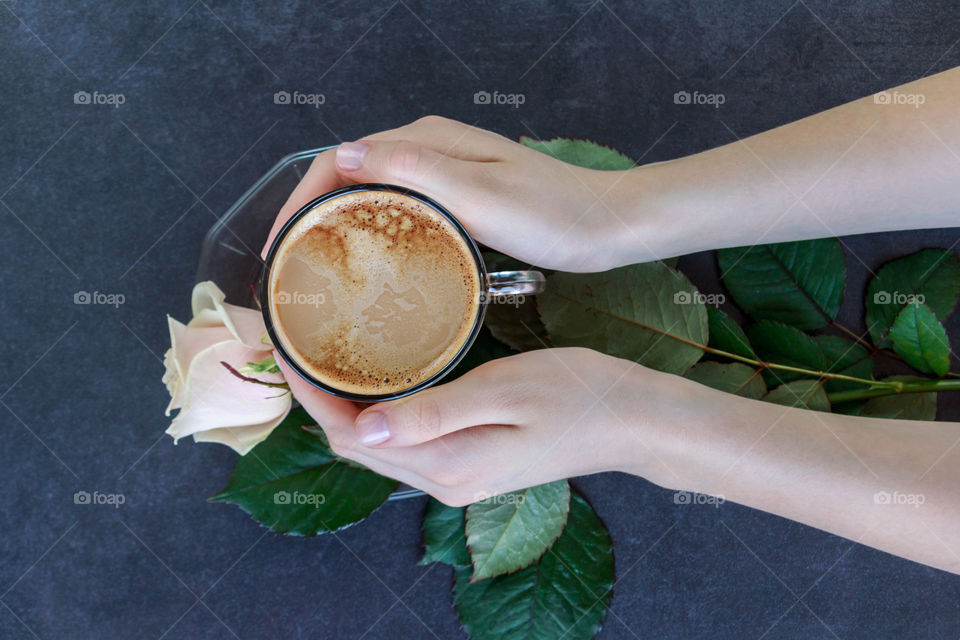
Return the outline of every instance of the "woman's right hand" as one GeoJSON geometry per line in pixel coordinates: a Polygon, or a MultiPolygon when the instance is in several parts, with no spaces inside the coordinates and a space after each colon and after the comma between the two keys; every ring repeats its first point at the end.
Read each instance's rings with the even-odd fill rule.
{"type": "Polygon", "coordinates": [[[338,187],[361,182],[382,182],[411,188],[437,200],[455,215],[479,243],[540,267],[578,272],[599,271],[630,263],[660,258],[656,230],[664,226],[624,214],[634,209],[639,179],[646,179],[637,171],[596,171],[571,165],[490,132],[437,116],[428,116],[408,125],[369,136],[357,142],[348,142],[319,155],[278,216],[267,243],[267,248],[284,222],[311,199],[338,187]]]}

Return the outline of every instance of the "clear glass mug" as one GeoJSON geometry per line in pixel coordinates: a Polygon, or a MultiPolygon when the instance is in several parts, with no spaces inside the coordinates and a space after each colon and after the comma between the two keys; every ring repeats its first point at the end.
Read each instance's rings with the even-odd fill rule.
{"type": "Polygon", "coordinates": [[[324,194],[305,205],[285,223],[272,243],[263,266],[258,288],[259,301],[269,336],[277,352],[290,367],[302,378],[314,386],[338,397],[361,402],[376,402],[390,400],[406,396],[435,384],[445,376],[459,363],[469,350],[482,327],[487,305],[498,297],[534,295],[544,291],[545,276],[540,271],[508,271],[488,272],[479,249],[464,227],[448,210],[431,198],[413,190],[394,185],[374,183],[364,183],[347,186],[324,194]],[[411,197],[431,208],[450,224],[462,238],[472,254],[481,288],[480,300],[477,306],[471,332],[454,357],[437,372],[412,387],[388,394],[364,395],[344,391],[316,379],[292,356],[288,347],[274,329],[270,308],[270,274],[275,257],[287,234],[300,219],[317,206],[334,198],[359,191],[382,191],[398,193],[411,197]]]}

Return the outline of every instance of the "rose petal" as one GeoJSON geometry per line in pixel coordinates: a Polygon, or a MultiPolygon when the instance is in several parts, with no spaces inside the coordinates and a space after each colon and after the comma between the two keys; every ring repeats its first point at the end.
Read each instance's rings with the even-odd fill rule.
{"type": "Polygon", "coordinates": [[[213,429],[193,434],[195,442],[211,442],[223,444],[231,447],[241,455],[245,455],[258,444],[267,438],[270,434],[286,417],[290,409],[286,413],[269,422],[262,425],[213,429]]]}
{"type": "MultiPolygon", "coordinates": [[[[267,425],[272,429],[289,410],[292,402],[291,394],[282,389],[272,388],[241,380],[230,373],[220,362],[225,361],[236,367],[265,357],[262,351],[251,349],[236,340],[230,340],[212,345],[199,352],[192,360],[183,387],[183,407],[166,432],[175,439],[213,430],[230,428],[236,436],[238,428],[262,427],[268,435],[267,425]]],[[[258,429],[246,437],[238,437],[232,444],[225,442],[239,451],[262,434],[258,429]]],[[[264,374],[256,376],[263,381],[283,382],[282,374],[264,374]]],[[[190,335],[189,327],[185,335],[190,335]]]]}
{"type": "Polygon", "coordinates": [[[258,310],[241,307],[227,303],[223,303],[222,307],[230,323],[227,324],[228,328],[232,325],[236,337],[248,347],[261,349],[265,346],[261,339],[267,333],[262,313],[258,310]]]}
{"type": "Polygon", "coordinates": [[[170,416],[170,412],[183,406],[183,392],[190,364],[196,355],[211,345],[233,339],[233,335],[224,325],[200,329],[189,327],[167,315],[167,324],[170,330],[170,349],[164,356],[164,365],[168,368],[163,375],[163,381],[170,393],[170,403],[167,407],[166,415],[170,416]]]}
{"type": "Polygon", "coordinates": [[[235,338],[251,348],[262,348],[261,338],[266,331],[261,312],[256,310],[225,303],[225,294],[212,282],[206,281],[197,284],[194,288],[192,298],[193,319],[188,326],[195,327],[207,327],[221,324],[229,329],[235,338]],[[214,318],[219,318],[219,322],[214,318]]]}
{"type": "Polygon", "coordinates": [[[206,309],[216,310],[217,306],[225,300],[225,294],[216,284],[211,281],[205,281],[196,284],[192,292],[191,304],[193,316],[197,316],[201,310],[206,309]]]}
{"type": "Polygon", "coordinates": [[[188,325],[194,328],[206,328],[219,327],[226,328],[221,315],[216,309],[201,309],[199,313],[192,318],[188,325]]]}
{"type": "Polygon", "coordinates": [[[180,373],[174,354],[174,348],[172,347],[165,352],[163,362],[165,367],[165,371],[162,380],[167,389],[171,399],[165,412],[165,416],[169,416],[172,411],[181,407],[181,391],[183,387],[183,379],[180,373]]]}
{"type": "MultiPolygon", "coordinates": [[[[181,409],[166,432],[176,439],[193,434],[195,441],[223,443],[244,454],[269,435],[290,410],[293,397],[282,389],[271,388],[242,380],[230,373],[220,362],[226,362],[237,368],[269,356],[272,346],[261,341],[266,332],[261,312],[225,303],[225,295],[214,283],[209,281],[196,284],[192,298],[193,319],[185,325],[167,316],[172,347],[165,355],[165,371],[163,379],[172,398],[166,412],[181,409]]],[[[264,374],[256,376],[263,381],[283,382],[282,374],[264,374]]]]}
{"type": "Polygon", "coordinates": [[[200,328],[189,325],[185,325],[168,316],[168,322],[173,350],[181,381],[186,380],[188,370],[193,359],[203,350],[215,344],[234,340],[233,334],[221,324],[214,326],[200,328]]]}

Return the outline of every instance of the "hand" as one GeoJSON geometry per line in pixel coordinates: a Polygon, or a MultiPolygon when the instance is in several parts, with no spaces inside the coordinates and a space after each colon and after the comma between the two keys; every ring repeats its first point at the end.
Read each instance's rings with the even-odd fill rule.
{"type": "Polygon", "coordinates": [[[667,483],[675,482],[657,451],[663,450],[671,422],[697,403],[691,389],[710,390],[679,377],[656,372],[623,360],[581,348],[537,350],[487,362],[449,383],[432,387],[405,398],[363,407],[312,387],[277,358],[295,397],[323,427],[334,452],[423,490],[449,505],[464,505],[486,497],[559,479],[609,470],[624,470],[667,483]]]}
{"type": "Polygon", "coordinates": [[[357,143],[342,143],[338,149],[319,154],[280,212],[263,253],[283,224],[311,199],[338,187],[361,182],[383,182],[412,188],[433,198],[449,209],[480,243],[534,265],[569,271],[600,271],[628,263],[655,259],[657,231],[666,227],[649,221],[642,229],[623,212],[635,210],[638,173],[631,171],[594,171],[570,165],[491,132],[432,115],[400,128],[371,135],[357,143]]]}

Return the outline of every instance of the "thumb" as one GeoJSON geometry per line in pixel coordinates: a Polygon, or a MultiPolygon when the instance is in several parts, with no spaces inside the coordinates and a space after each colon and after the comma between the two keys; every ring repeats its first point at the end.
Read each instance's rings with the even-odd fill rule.
{"type": "Polygon", "coordinates": [[[408,446],[423,443],[460,430],[479,425],[512,425],[518,419],[502,400],[510,388],[506,381],[500,382],[493,376],[488,377],[476,369],[453,381],[427,389],[405,398],[373,405],[359,414],[355,424],[358,438],[364,446],[393,447],[408,446]]]}
{"type": "Polygon", "coordinates": [[[478,176],[489,169],[480,165],[488,164],[463,160],[437,152],[409,141],[364,140],[360,142],[345,142],[340,144],[336,152],[336,170],[342,176],[353,182],[379,182],[414,188],[442,202],[454,200],[457,194],[462,194],[465,187],[469,188],[478,183],[478,176]]]}

